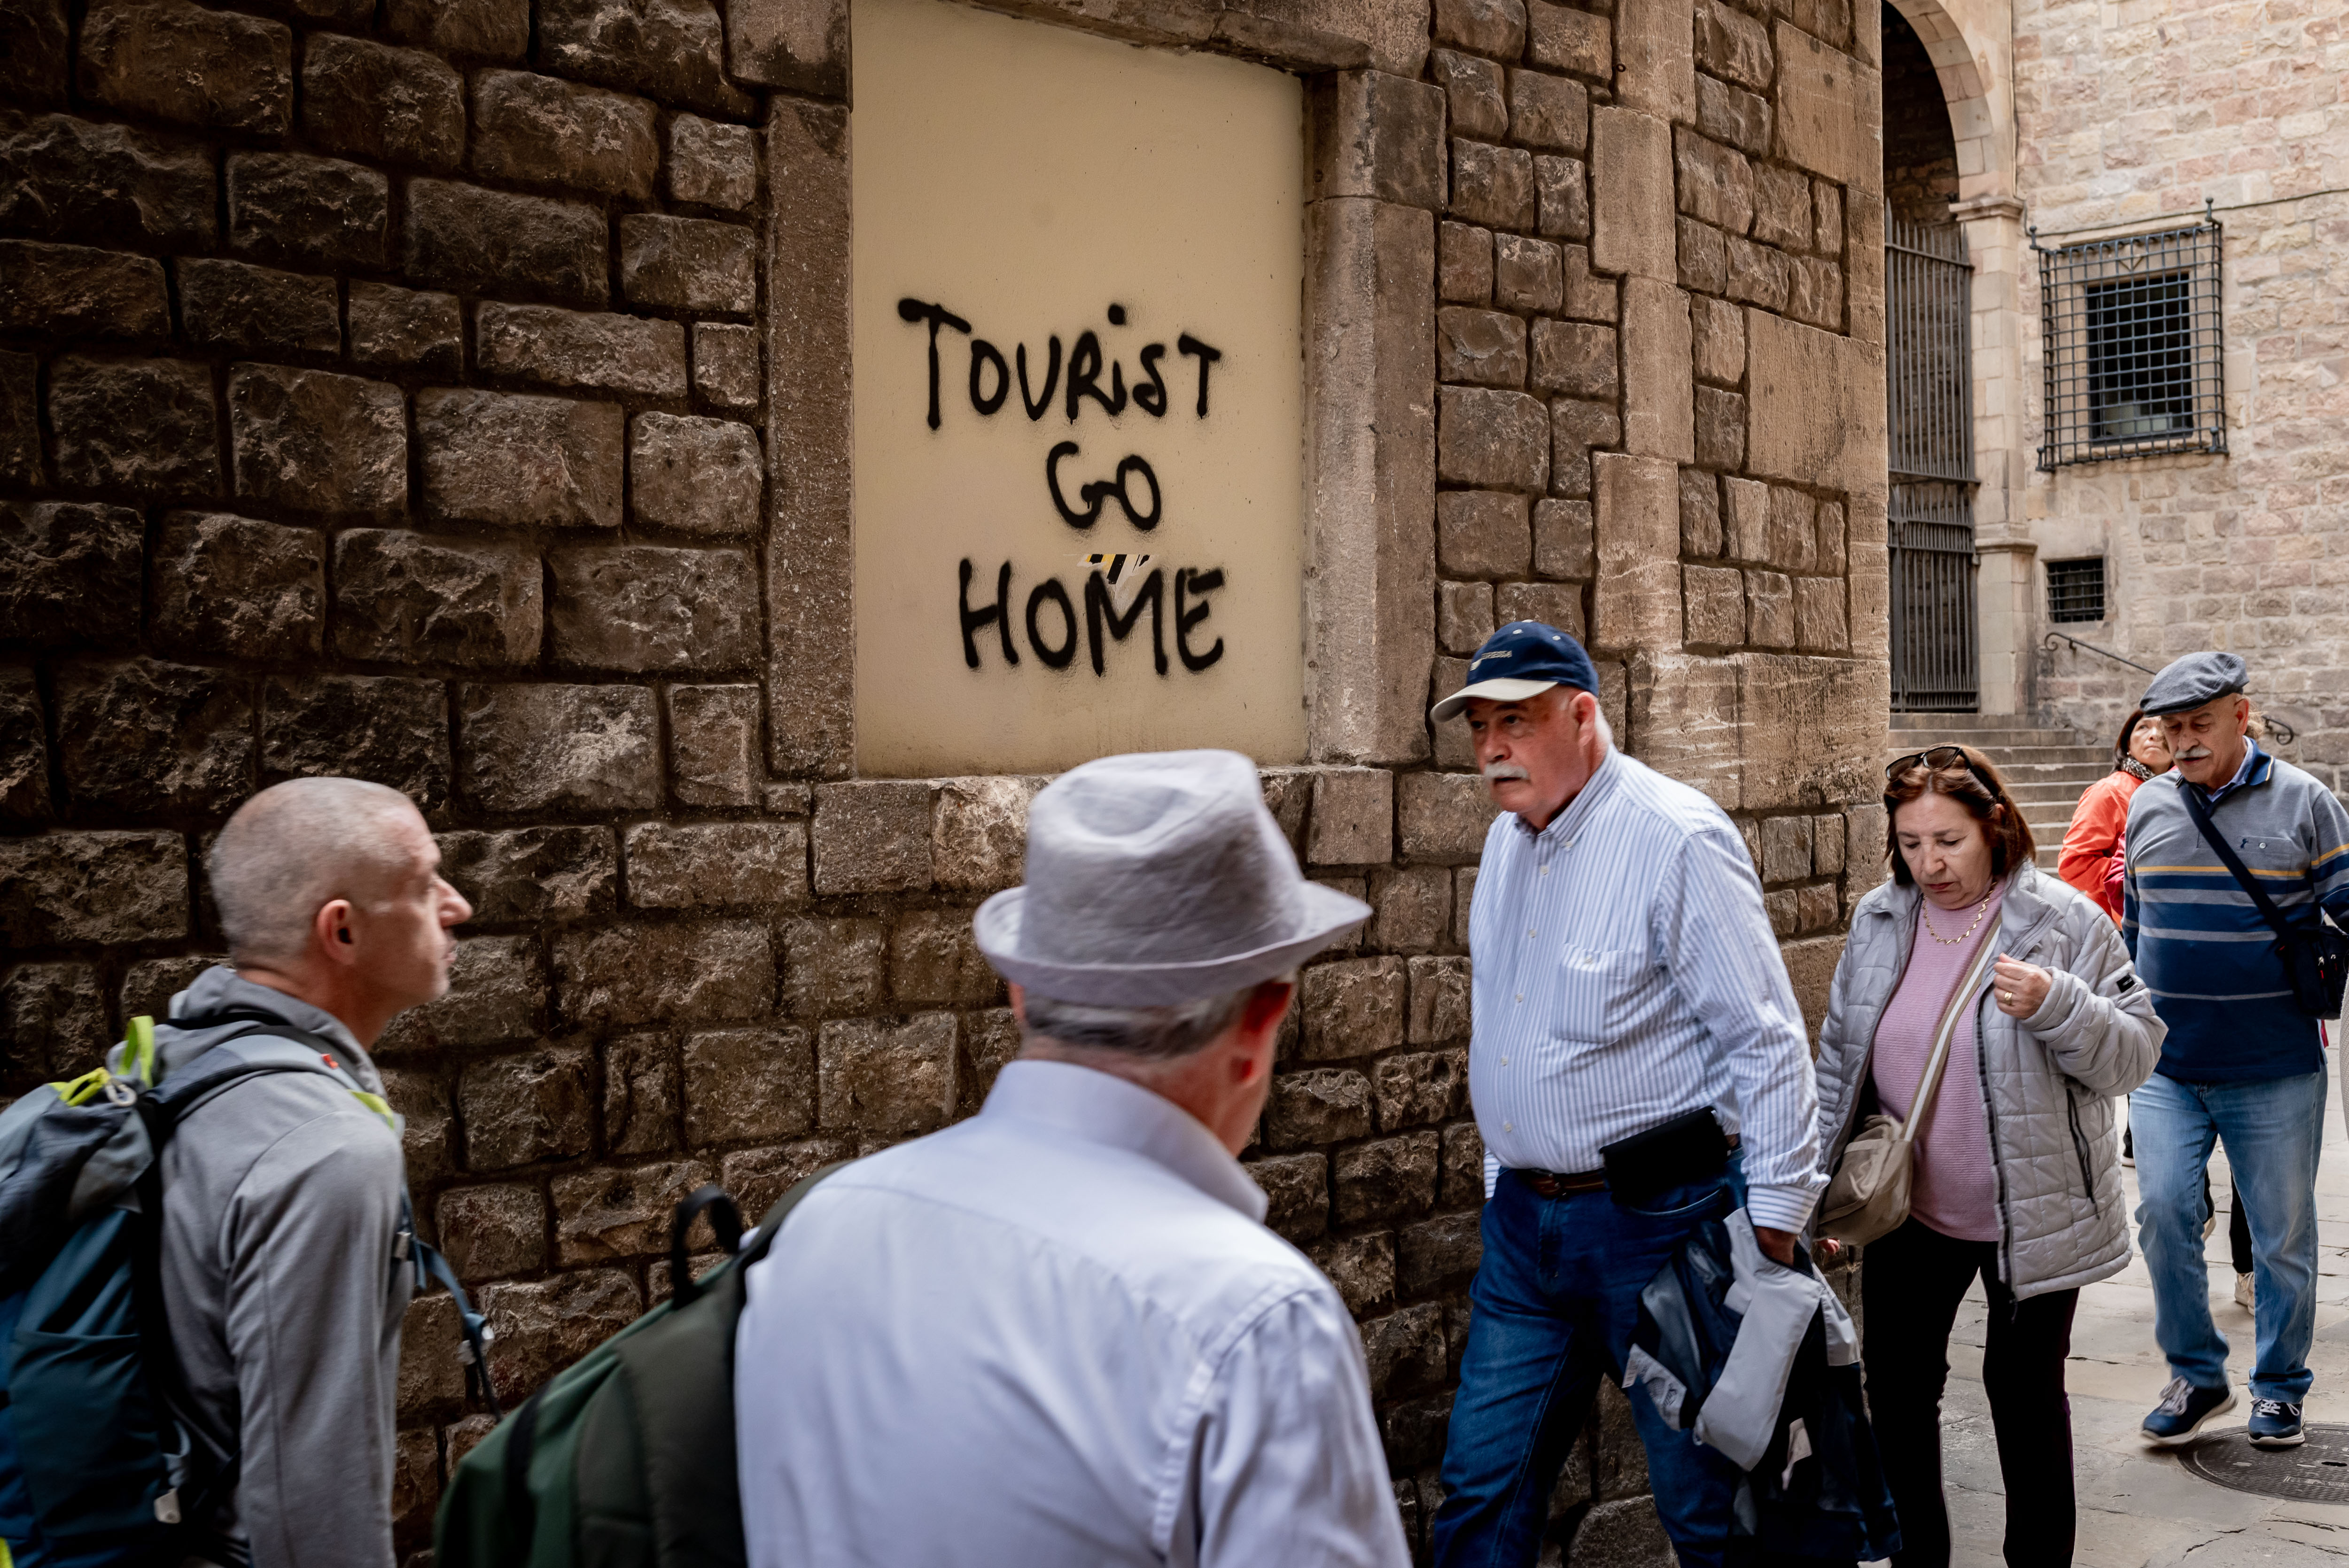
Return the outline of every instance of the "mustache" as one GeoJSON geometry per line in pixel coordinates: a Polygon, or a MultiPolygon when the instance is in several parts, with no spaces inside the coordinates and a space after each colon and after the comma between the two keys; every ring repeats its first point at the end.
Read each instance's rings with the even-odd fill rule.
{"type": "Polygon", "coordinates": [[[1481,770],[1485,780],[1489,784],[1515,780],[1518,781],[1528,780],[1530,777],[1529,771],[1520,765],[1497,761],[1485,765],[1481,770]]]}
{"type": "Polygon", "coordinates": [[[2184,748],[2173,752],[2173,760],[2181,761],[2199,760],[2212,755],[2209,748],[2197,746],[2184,748]]]}

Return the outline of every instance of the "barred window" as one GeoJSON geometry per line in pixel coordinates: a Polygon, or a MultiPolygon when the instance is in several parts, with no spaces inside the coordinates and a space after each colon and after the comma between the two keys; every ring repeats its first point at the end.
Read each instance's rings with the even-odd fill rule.
{"type": "Polygon", "coordinates": [[[2100,557],[2047,562],[2049,616],[2054,623],[2100,622],[2105,616],[2105,560],[2100,557]]]}
{"type": "Polygon", "coordinates": [[[2225,451],[2220,292],[2221,225],[2210,220],[2192,226],[2052,249],[2036,244],[2042,281],[2045,428],[2038,459],[2043,469],[2174,451],[2225,451]]]}

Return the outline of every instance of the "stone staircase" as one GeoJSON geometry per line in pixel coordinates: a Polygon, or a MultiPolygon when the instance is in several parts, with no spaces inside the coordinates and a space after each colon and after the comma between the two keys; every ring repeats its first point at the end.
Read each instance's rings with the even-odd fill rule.
{"type": "Polygon", "coordinates": [[[2032,726],[2020,716],[1903,713],[1891,715],[1889,737],[1893,757],[1944,743],[1966,744],[1989,755],[2006,780],[2039,845],[2038,861],[2043,870],[2054,873],[2060,845],[2081,793],[2113,767],[2108,749],[2068,727],[2032,726]]]}

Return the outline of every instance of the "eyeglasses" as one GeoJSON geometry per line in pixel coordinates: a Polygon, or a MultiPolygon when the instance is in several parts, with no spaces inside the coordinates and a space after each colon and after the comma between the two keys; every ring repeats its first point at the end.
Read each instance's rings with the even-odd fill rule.
{"type": "Polygon", "coordinates": [[[1962,748],[1955,745],[1941,745],[1896,758],[1886,767],[1888,782],[1895,780],[1910,767],[1920,764],[1933,770],[1961,767],[1994,795],[2000,793],[1995,784],[1970,758],[1962,748]]]}

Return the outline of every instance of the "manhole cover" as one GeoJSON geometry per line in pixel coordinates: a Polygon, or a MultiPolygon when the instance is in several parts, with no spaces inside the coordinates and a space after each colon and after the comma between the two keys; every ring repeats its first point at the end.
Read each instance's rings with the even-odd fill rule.
{"type": "Polygon", "coordinates": [[[2269,1450],[2253,1447],[2240,1429],[2207,1439],[2187,1449],[2180,1456],[2186,1468],[2208,1480],[2230,1489],[2282,1499],[2349,1505],[2349,1426],[2311,1424],[2305,1428],[2306,1443],[2296,1449],[2269,1450]]]}

